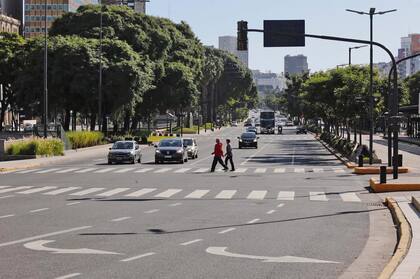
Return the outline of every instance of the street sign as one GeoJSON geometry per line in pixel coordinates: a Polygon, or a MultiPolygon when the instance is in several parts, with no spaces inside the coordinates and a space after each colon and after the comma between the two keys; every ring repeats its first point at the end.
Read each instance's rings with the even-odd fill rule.
{"type": "Polygon", "coordinates": [[[305,46],[305,20],[264,20],[264,47],[301,47],[305,46]]]}

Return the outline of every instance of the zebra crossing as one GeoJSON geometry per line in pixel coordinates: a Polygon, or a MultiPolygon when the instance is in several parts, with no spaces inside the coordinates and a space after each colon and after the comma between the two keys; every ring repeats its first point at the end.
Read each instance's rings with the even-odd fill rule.
{"type": "Polygon", "coordinates": [[[19,194],[25,196],[33,194],[52,196],[67,195],[71,197],[108,198],[121,197],[130,198],[134,198],[167,199],[187,199],[191,200],[204,199],[227,200],[234,199],[261,200],[272,199],[270,200],[291,201],[299,199],[308,199],[311,201],[325,202],[330,201],[355,202],[360,203],[361,199],[356,192],[330,193],[319,191],[311,191],[309,192],[256,190],[248,190],[226,189],[221,190],[209,189],[198,189],[194,190],[145,188],[137,189],[126,187],[109,188],[97,187],[87,187],[85,188],[77,186],[66,187],[46,186],[37,187],[35,186],[0,186],[0,194],[8,193],[9,194],[19,194]]]}
{"type": "MultiPolygon", "coordinates": [[[[191,174],[210,173],[210,168],[196,167],[197,168],[189,167],[172,167],[168,166],[168,167],[105,167],[102,168],[98,167],[88,167],[84,168],[80,167],[59,167],[40,169],[41,168],[33,169],[10,171],[4,174],[25,175],[61,174],[67,175],[72,174],[151,174],[166,174],[170,173],[175,174],[191,174]]],[[[348,171],[343,167],[240,167],[235,170],[235,172],[228,172],[226,173],[245,174],[275,174],[279,175],[287,173],[305,174],[306,173],[322,173],[326,172],[333,173],[345,173],[348,171]]],[[[218,169],[217,173],[225,173],[218,169]]]]}

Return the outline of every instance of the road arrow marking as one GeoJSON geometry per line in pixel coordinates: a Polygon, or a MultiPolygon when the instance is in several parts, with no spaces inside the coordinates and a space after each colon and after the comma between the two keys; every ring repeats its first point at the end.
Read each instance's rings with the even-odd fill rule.
{"type": "Polygon", "coordinates": [[[65,249],[55,248],[45,247],[45,244],[56,242],[53,240],[37,240],[39,241],[28,242],[30,243],[25,243],[24,246],[25,247],[32,250],[39,251],[43,251],[50,252],[54,254],[88,254],[107,255],[122,255],[119,253],[106,251],[90,249],[86,248],[74,249],[65,249]]]}
{"type": "Polygon", "coordinates": [[[226,251],[227,247],[210,247],[205,251],[210,254],[229,257],[249,259],[260,260],[263,262],[274,263],[329,263],[338,264],[339,262],[319,260],[317,259],[290,256],[274,257],[259,256],[240,254],[231,253],[226,251]]]}

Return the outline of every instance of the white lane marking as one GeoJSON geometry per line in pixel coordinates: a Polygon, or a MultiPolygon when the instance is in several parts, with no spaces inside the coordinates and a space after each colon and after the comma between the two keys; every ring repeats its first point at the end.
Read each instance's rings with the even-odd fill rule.
{"type": "Polygon", "coordinates": [[[10,188],[12,186],[0,186],[0,189],[10,188]]]}
{"type": "Polygon", "coordinates": [[[8,242],[2,243],[0,243],[0,247],[10,246],[16,244],[22,243],[38,239],[52,236],[64,234],[76,231],[84,230],[90,228],[92,228],[92,226],[84,226],[82,227],[78,227],[72,228],[65,230],[58,231],[50,233],[43,234],[25,238],[8,242]]]}
{"type": "Polygon", "coordinates": [[[69,195],[76,196],[81,196],[89,194],[100,191],[106,189],[104,188],[90,188],[77,192],[71,194],[69,195]]]}
{"type": "Polygon", "coordinates": [[[284,204],[282,203],[278,205],[277,204],[277,208],[280,208],[284,206],[284,204]]]}
{"type": "Polygon", "coordinates": [[[112,190],[111,190],[95,195],[98,196],[105,197],[109,197],[128,190],[131,188],[117,188],[112,190]]]}
{"type": "Polygon", "coordinates": [[[102,169],[99,170],[93,172],[95,173],[106,173],[114,170],[117,168],[106,168],[102,169]]]}
{"type": "Polygon", "coordinates": [[[314,168],[313,171],[315,173],[321,173],[325,171],[321,168],[314,168]]]}
{"type": "Polygon", "coordinates": [[[247,199],[251,199],[262,200],[264,199],[267,193],[267,191],[253,191],[248,195],[247,199]]]}
{"type": "Polygon", "coordinates": [[[343,169],[339,169],[338,168],[334,169],[334,172],[337,173],[345,173],[345,170],[343,169]]]}
{"type": "Polygon", "coordinates": [[[217,194],[215,198],[218,199],[230,199],[236,194],[237,190],[225,190],[221,191],[218,195],[217,194]]]}
{"type": "Polygon", "coordinates": [[[357,193],[341,193],[339,194],[341,198],[344,202],[361,202],[361,199],[355,194],[357,193]]]}
{"type": "Polygon", "coordinates": [[[81,169],[79,168],[69,168],[71,169],[67,169],[55,172],[55,173],[62,174],[67,173],[81,169]]]}
{"type": "Polygon", "coordinates": [[[76,171],[75,173],[87,173],[88,172],[97,170],[99,168],[86,168],[88,169],[84,169],[76,171]]]}
{"type": "Polygon", "coordinates": [[[185,197],[186,198],[197,199],[201,198],[205,195],[211,191],[209,190],[196,190],[194,191],[185,197]]]}
{"type": "Polygon", "coordinates": [[[19,192],[17,193],[24,194],[31,194],[44,191],[55,189],[58,187],[54,186],[44,186],[46,187],[42,187],[28,190],[19,192]]]}
{"type": "Polygon", "coordinates": [[[325,192],[310,192],[309,195],[310,200],[317,201],[328,201],[328,198],[326,197],[325,192]]]}
{"type": "Polygon", "coordinates": [[[236,230],[236,228],[231,228],[218,232],[219,234],[223,234],[236,230]]]}
{"type": "Polygon", "coordinates": [[[296,173],[304,173],[305,171],[305,169],[303,168],[295,168],[294,171],[296,173]]]}
{"type": "Polygon", "coordinates": [[[169,189],[156,195],[153,197],[160,198],[168,198],[182,191],[181,189],[169,189]]]}
{"type": "Polygon", "coordinates": [[[43,193],[43,195],[56,195],[68,192],[75,190],[81,189],[81,187],[65,187],[67,188],[63,188],[48,192],[47,193],[43,193]]]}
{"type": "Polygon", "coordinates": [[[194,240],[182,243],[179,245],[185,246],[195,243],[202,241],[204,239],[196,239],[194,240]]]}
{"type": "Polygon", "coordinates": [[[54,279],[66,279],[76,277],[81,275],[81,273],[71,273],[73,274],[64,275],[64,276],[57,277],[54,279]]]}
{"type": "Polygon", "coordinates": [[[327,261],[310,258],[297,257],[291,256],[273,257],[259,256],[231,253],[226,251],[227,247],[208,247],[206,250],[207,253],[220,256],[249,259],[257,260],[261,260],[262,262],[273,263],[324,263],[337,264],[340,262],[327,261]]]}
{"type": "Polygon", "coordinates": [[[124,262],[128,262],[139,259],[150,256],[155,255],[155,253],[153,252],[149,252],[151,253],[147,253],[140,255],[128,258],[127,258],[119,261],[124,262]]]}
{"type": "Polygon", "coordinates": [[[295,194],[295,192],[293,191],[280,191],[278,195],[277,200],[294,200],[295,194]]]}
{"type": "Polygon", "coordinates": [[[130,219],[133,217],[119,217],[121,218],[117,218],[110,220],[113,222],[118,222],[130,219]]]}
{"type": "Polygon", "coordinates": [[[255,169],[254,173],[266,173],[267,169],[265,168],[259,168],[255,169]]]}
{"type": "Polygon", "coordinates": [[[258,218],[252,220],[248,222],[246,223],[248,224],[252,224],[257,222],[261,220],[258,218]]]}
{"type": "Polygon", "coordinates": [[[161,168],[163,169],[159,169],[154,172],[155,173],[163,173],[168,172],[172,170],[172,168],[161,168]]]}
{"type": "Polygon", "coordinates": [[[192,169],[190,168],[182,168],[180,169],[175,171],[174,173],[184,173],[192,169]]]}
{"type": "Polygon", "coordinates": [[[8,214],[10,215],[6,215],[0,216],[0,219],[8,218],[16,216],[13,214],[8,214]]]}
{"type": "Polygon", "coordinates": [[[269,214],[269,215],[274,213],[275,212],[277,211],[275,210],[270,210],[265,214],[269,214]]]}
{"type": "Polygon", "coordinates": [[[286,169],[285,171],[285,168],[275,168],[274,171],[274,173],[285,173],[286,169]]]}
{"type": "Polygon", "coordinates": [[[145,173],[153,170],[153,168],[143,168],[145,169],[141,169],[134,172],[135,173],[145,173]]]}
{"type": "Polygon", "coordinates": [[[249,169],[247,168],[238,168],[234,170],[236,171],[234,172],[239,173],[244,173],[249,169]]]}
{"type": "Polygon", "coordinates": [[[139,190],[126,195],[124,196],[129,197],[139,197],[147,194],[152,192],[156,190],[156,188],[146,188],[139,190]]]}
{"type": "Polygon", "coordinates": [[[153,210],[146,211],[143,213],[150,214],[155,213],[161,211],[158,209],[151,209],[153,210]]]}
{"type": "Polygon", "coordinates": [[[55,242],[55,240],[36,240],[38,241],[29,242],[24,244],[23,246],[28,249],[37,251],[41,251],[50,252],[53,254],[85,254],[106,255],[122,255],[119,253],[100,250],[96,250],[87,248],[71,249],[66,249],[47,247],[45,246],[46,244],[55,242]]]}
{"type": "Polygon", "coordinates": [[[68,206],[77,205],[75,204],[79,204],[82,202],[72,202],[70,203],[65,204],[68,206]]]}
{"type": "Polygon", "coordinates": [[[7,195],[5,196],[0,196],[0,199],[6,199],[4,198],[14,197],[14,195],[7,195]]]}
{"type": "Polygon", "coordinates": [[[49,208],[39,208],[41,209],[30,210],[31,213],[34,213],[44,211],[49,210],[49,208]]]}
{"type": "Polygon", "coordinates": [[[175,207],[183,204],[181,203],[176,203],[168,205],[171,207],[175,207]]]}
{"type": "Polygon", "coordinates": [[[208,168],[200,168],[196,170],[192,173],[205,173],[210,171],[210,169],[208,168]]]}
{"type": "Polygon", "coordinates": [[[124,173],[135,170],[137,168],[130,167],[132,168],[126,168],[120,169],[114,172],[115,173],[124,173]]]}
{"type": "Polygon", "coordinates": [[[25,170],[17,172],[15,173],[20,174],[25,174],[38,171],[42,169],[38,168],[37,169],[33,169],[25,170]]]}
{"type": "Polygon", "coordinates": [[[20,187],[16,187],[4,189],[0,190],[0,193],[5,193],[14,191],[18,191],[20,190],[33,188],[33,186],[18,186],[20,187]]]}
{"type": "Polygon", "coordinates": [[[42,170],[35,173],[39,174],[43,174],[52,172],[57,171],[63,168],[53,168],[51,169],[42,170]]]}

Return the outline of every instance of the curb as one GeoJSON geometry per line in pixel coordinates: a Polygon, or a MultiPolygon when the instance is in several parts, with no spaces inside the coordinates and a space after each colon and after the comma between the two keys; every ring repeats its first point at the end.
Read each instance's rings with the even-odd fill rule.
{"type": "Polygon", "coordinates": [[[420,214],[420,198],[418,197],[416,197],[412,196],[412,203],[413,205],[420,214]]]}
{"type": "Polygon", "coordinates": [[[328,151],[344,164],[347,168],[352,169],[354,169],[357,165],[353,163],[347,159],[337,153],[331,148],[323,141],[318,137],[313,134],[315,139],[319,141],[328,151]]]}
{"type": "Polygon", "coordinates": [[[370,186],[376,193],[385,192],[409,191],[420,191],[420,183],[390,183],[382,184],[378,182],[375,178],[371,178],[369,181],[370,186]]]}
{"type": "MultiPolygon", "coordinates": [[[[380,168],[379,166],[377,167],[355,167],[353,173],[356,174],[360,175],[373,174],[380,174],[380,168]]],[[[398,169],[398,173],[408,173],[409,171],[409,169],[405,167],[399,167],[398,169]]],[[[391,167],[387,167],[387,174],[392,174],[393,172],[393,168],[391,167]]]]}
{"type": "Polygon", "coordinates": [[[402,261],[405,257],[409,250],[411,242],[412,235],[411,228],[403,213],[398,204],[393,198],[385,198],[385,203],[391,212],[393,219],[397,229],[398,241],[395,251],[392,257],[379,276],[378,279],[386,279],[390,278],[398,266],[402,261]]]}

